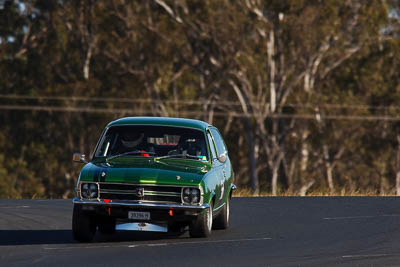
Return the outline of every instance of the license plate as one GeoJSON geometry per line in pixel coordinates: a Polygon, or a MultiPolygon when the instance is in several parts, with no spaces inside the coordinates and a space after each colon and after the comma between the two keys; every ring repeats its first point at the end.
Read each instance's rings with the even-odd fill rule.
{"type": "Polygon", "coordinates": [[[150,212],[143,212],[129,211],[128,214],[128,219],[137,220],[150,220],[150,212]]]}

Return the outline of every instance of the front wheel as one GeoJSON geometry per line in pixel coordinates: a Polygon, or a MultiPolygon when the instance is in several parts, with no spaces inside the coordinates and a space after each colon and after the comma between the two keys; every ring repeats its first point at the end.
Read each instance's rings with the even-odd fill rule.
{"type": "Polygon", "coordinates": [[[213,208],[212,203],[210,203],[210,207],[204,212],[203,213],[198,215],[196,219],[191,223],[189,227],[189,231],[190,237],[208,237],[211,233],[213,221],[213,208]]]}
{"type": "Polygon", "coordinates": [[[226,229],[229,227],[230,215],[230,199],[228,196],[226,203],[220,212],[214,220],[213,229],[226,229]]]}
{"type": "Polygon", "coordinates": [[[72,221],[72,226],[73,238],[78,241],[81,242],[90,242],[92,241],[96,231],[96,225],[94,219],[86,213],[81,210],[81,208],[76,205],[74,205],[72,221]]]}

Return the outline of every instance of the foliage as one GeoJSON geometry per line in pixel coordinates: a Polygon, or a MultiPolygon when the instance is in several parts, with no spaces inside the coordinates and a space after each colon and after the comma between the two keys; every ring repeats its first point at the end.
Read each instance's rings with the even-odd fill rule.
{"type": "Polygon", "coordinates": [[[103,128],[111,120],[124,116],[172,116],[202,119],[218,126],[226,139],[236,174],[236,185],[255,194],[269,191],[272,195],[341,194],[355,192],[359,194],[400,194],[400,87],[400,18],[399,1],[352,1],[330,0],[324,1],[232,0],[131,1],[121,0],[99,1],[63,1],[21,0],[6,2],[0,13],[0,117],[2,124],[0,131],[0,198],[71,197],[80,167],[71,163],[71,153],[78,151],[90,155],[103,128]]]}

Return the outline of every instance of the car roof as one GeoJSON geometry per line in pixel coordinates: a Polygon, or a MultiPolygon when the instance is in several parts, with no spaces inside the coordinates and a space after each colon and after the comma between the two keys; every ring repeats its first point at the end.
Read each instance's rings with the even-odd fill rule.
{"type": "Polygon", "coordinates": [[[182,118],[164,117],[124,117],[126,118],[121,118],[111,122],[107,126],[107,127],[119,125],[151,125],[170,126],[190,128],[201,129],[199,130],[204,130],[208,127],[213,126],[203,121],[191,119],[182,118]]]}

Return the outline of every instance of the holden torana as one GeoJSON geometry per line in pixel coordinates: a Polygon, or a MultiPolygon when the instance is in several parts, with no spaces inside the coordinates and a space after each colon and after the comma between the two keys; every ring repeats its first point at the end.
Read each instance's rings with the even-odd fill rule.
{"type": "Polygon", "coordinates": [[[208,237],[213,229],[225,229],[229,227],[230,201],[235,186],[233,182],[234,176],[226,145],[218,129],[203,121],[188,119],[152,117],[129,117],[116,120],[108,124],[101,135],[90,162],[85,161],[85,155],[74,153],[73,161],[86,163],[80,173],[76,187],[76,196],[73,200],[74,205],[72,223],[73,237],[80,242],[91,242],[97,230],[102,234],[111,234],[118,230],[128,230],[172,232],[183,232],[188,228],[191,237],[208,237]]]}

